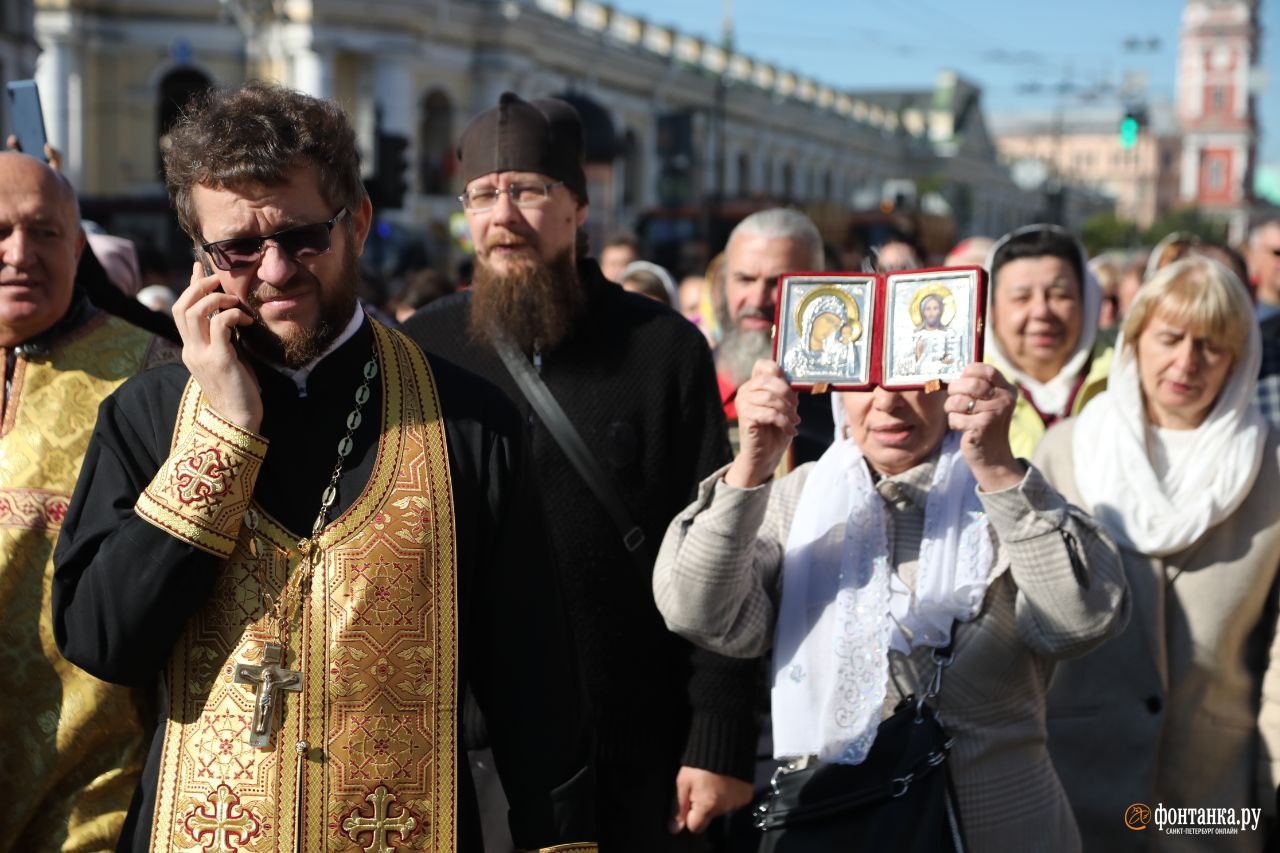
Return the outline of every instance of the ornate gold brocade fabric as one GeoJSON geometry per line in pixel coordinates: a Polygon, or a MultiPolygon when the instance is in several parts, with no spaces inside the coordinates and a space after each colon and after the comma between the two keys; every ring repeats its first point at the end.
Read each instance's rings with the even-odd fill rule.
{"type": "Polygon", "coordinates": [[[258,505],[257,545],[249,528],[229,526],[221,509],[251,492],[254,473],[244,464],[247,445],[215,430],[201,430],[201,395],[193,381],[183,397],[170,461],[146,493],[163,510],[142,514],[150,520],[169,513],[198,523],[166,526],[170,533],[211,551],[213,527],[235,541],[212,593],[175,648],[167,672],[172,703],[164,737],[152,842],[153,851],[206,850],[279,851],[422,850],[455,850],[456,810],[457,605],[453,506],[443,421],[428,364],[414,343],[374,323],[382,389],[381,437],[373,473],[360,498],[316,538],[322,553],[290,637],[284,666],[302,673],[302,691],[280,694],[285,710],[271,749],[254,749],[247,741],[255,697],[252,686],[234,681],[236,663],[260,663],[264,641],[272,640],[262,594],[277,594],[302,558],[300,545],[258,505]],[[198,470],[219,486],[195,502],[173,473],[198,470]],[[308,745],[299,761],[298,742],[308,745]]]}
{"type": "Polygon", "coordinates": [[[47,359],[17,359],[0,439],[0,732],[0,851],[113,851],[142,766],[143,748],[139,709],[130,690],[99,681],[65,661],[57,651],[52,628],[49,596],[53,569],[51,555],[95,423],[99,404],[122,382],[145,367],[176,358],[176,348],[107,314],[97,314],[80,328],[54,341],[47,359]]]}

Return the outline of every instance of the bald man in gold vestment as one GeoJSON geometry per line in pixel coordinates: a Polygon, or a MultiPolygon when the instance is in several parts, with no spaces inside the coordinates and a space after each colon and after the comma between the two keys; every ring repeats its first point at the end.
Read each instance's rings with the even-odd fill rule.
{"type": "Polygon", "coordinates": [[[49,604],[52,552],[91,434],[100,402],[123,381],[153,363],[173,359],[177,349],[146,332],[95,309],[73,283],[85,240],[71,186],[40,160],[13,151],[0,153],[0,349],[6,362],[0,426],[0,732],[0,851],[96,851],[113,850],[141,768],[143,722],[131,691],[95,679],[64,660],[54,642],[49,604]]]}

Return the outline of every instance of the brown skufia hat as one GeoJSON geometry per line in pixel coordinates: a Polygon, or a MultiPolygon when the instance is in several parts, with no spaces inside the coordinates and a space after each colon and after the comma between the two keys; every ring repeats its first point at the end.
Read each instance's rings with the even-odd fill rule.
{"type": "Polygon", "coordinates": [[[584,203],[588,201],[584,168],[584,139],[580,116],[569,103],[556,99],[539,99],[526,102],[513,92],[505,92],[500,96],[498,105],[474,117],[462,132],[457,152],[464,184],[486,174],[507,171],[536,172],[560,181],[584,203]]]}

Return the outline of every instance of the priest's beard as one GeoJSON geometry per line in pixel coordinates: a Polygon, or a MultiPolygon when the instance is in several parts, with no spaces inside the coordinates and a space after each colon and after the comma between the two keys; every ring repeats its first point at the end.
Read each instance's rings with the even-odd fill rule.
{"type": "Polygon", "coordinates": [[[570,247],[547,263],[539,261],[513,264],[511,272],[500,274],[484,261],[477,263],[473,279],[469,326],[472,336],[492,344],[494,330],[502,330],[523,352],[531,352],[536,345],[543,350],[552,350],[569,336],[585,307],[585,297],[570,247]]]}
{"type": "Polygon", "coordinates": [[[765,329],[744,331],[735,325],[730,327],[720,342],[715,353],[716,368],[731,380],[736,387],[742,385],[751,375],[756,360],[772,358],[772,339],[770,331],[765,329]]]}
{"type": "Polygon", "coordinates": [[[269,362],[296,370],[317,359],[351,321],[356,305],[356,284],[359,273],[358,258],[353,246],[348,241],[336,285],[325,286],[311,273],[299,266],[298,271],[284,288],[260,283],[247,300],[255,316],[255,323],[240,328],[241,339],[252,354],[269,362]],[[314,325],[283,338],[268,328],[261,319],[259,311],[262,301],[299,285],[315,287],[319,302],[319,314],[314,325]]]}

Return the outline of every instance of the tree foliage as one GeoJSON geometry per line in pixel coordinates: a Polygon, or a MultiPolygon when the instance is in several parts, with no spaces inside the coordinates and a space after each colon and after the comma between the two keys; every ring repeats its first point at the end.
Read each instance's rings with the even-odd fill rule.
{"type": "Polygon", "coordinates": [[[1135,223],[1121,218],[1113,211],[1096,214],[1082,222],[1079,236],[1087,252],[1091,257],[1109,249],[1138,247],[1142,243],[1140,230],[1135,223]]]}
{"type": "Polygon", "coordinates": [[[1080,236],[1088,254],[1092,256],[1109,249],[1152,247],[1164,237],[1175,231],[1192,233],[1204,240],[1222,241],[1226,239],[1228,228],[1227,221],[1208,215],[1193,206],[1171,210],[1154,223],[1150,228],[1143,230],[1131,221],[1120,217],[1112,211],[1094,215],[1082,223],[1080,236]]]}

